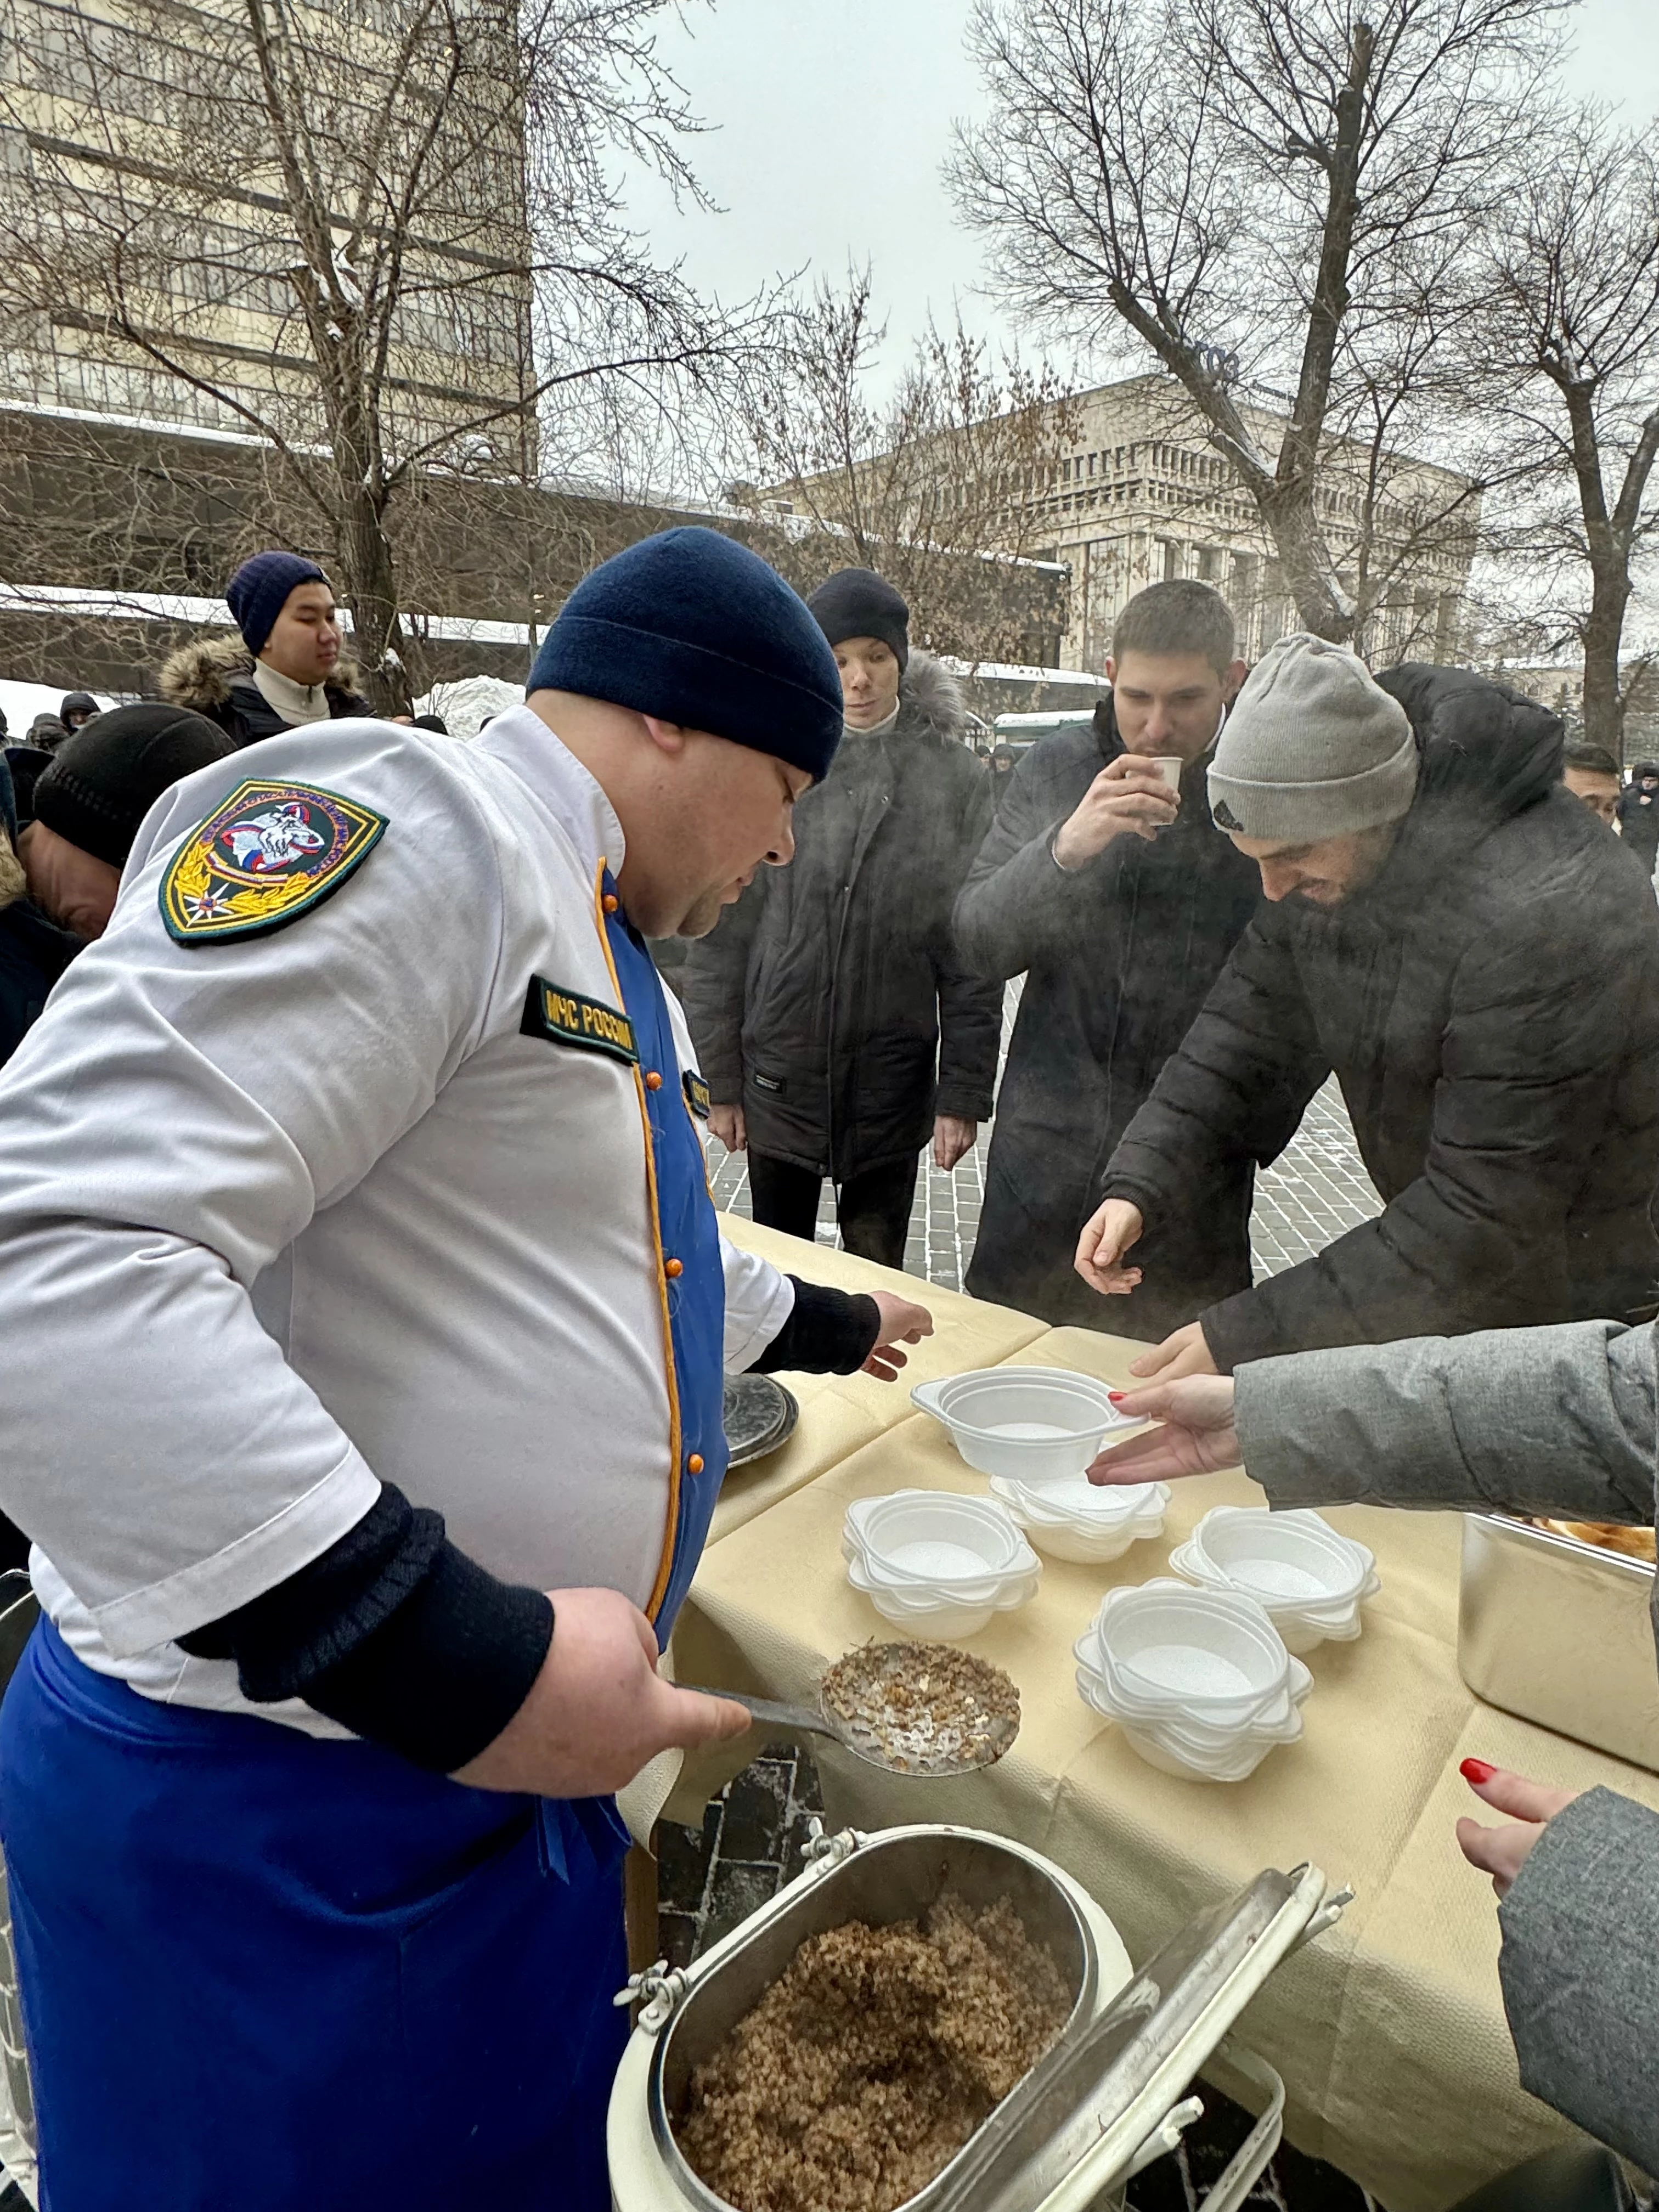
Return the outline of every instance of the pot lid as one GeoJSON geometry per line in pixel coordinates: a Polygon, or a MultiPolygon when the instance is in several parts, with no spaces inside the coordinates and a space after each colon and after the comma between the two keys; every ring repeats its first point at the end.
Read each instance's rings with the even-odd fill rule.
{"type": "Polygon", "coordinates": [[[1334,1922],[1348,1894],[1328,1899],[1326,1877],[1306,1865],[1287,1875],[1270,1869],[1230,1899],[1182,1928],[1130,1980],[1108,2008],[1074,2039],[1058,2045],[998,2109],[964,2154],[938,2212],[1082,2212],[1114,2179],[1127,2172],[1137,2152],[1185,2091],[1272,1972],[1301,1943],[1334,1922]]]}

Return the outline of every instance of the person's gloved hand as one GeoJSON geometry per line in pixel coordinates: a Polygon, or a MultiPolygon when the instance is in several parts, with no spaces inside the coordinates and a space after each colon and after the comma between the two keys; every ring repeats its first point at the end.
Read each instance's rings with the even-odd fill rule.
{"type": "Polygon", "coordinates": [[[1087,1469],[1088,1479],[1098,1486],[1128,1486],[1215,1472],[1239,1465],[1242,1453],[1233,1420],[1235,1385],[1231,1377],[1192,1376],[1182,1380],[1109,1395],[1121,1413],[1160,1424],[1103,1451],[1087,1469]]]}
{"type": "Polygon", "coordinates": [[[1496,1811],[1515,1816],[1512,1824],[1492,1828],[1465,1816],[1456,1823],[1456,1840],[1466,1859],[1474,1868],[1491,1875],[1497,1896],[1504,1898],[1550,1820],[1573,1802],[1578,1792],[1556,1790],[1475,1758],[1463,1759],[1459,1771],[1479,1796],[1496,1811]]]}
{"type": "Polygon", "coordinates": [[[626,1785],[659,1752],[672,1747],[693,1748],[740,1734],[750,1725],[750,1716],[743,1705],[675,1687],[659,1675],[656,1636],[642,1613],[624,1595],[610,1589],[584,1588],[550,1591],[556,1622],[546,1659],[528,1694],[505,1729],[452,1778],[471,1787],[561,1798],[608,1795],[626,1785]]]}
{"type": "Polygon", "coordinates": [[[871,1293],[881,1314],[881,1327],[877,1344],[865,1361],[861,1370],[889,1382],[895,1380],[907,1362],[905,1354],[897,1348],[900,1343],[915,1343],[933,1333],[933,1321],[927,1308],[890,1293],[878,1291],[871,1293]]]}
{"type": "Polygon", "coordinates": [[[1139,1209],[1126,1200],[1107,1199],[1083,1227],[1074,1256],[1074,1269],[1095,1291],[1109,1295],[1126,1295],[1141,1282],[1141,1269],[1123,1265],[1124,1254],[1139,1239],[1145,1225],[1139,1209]]]}

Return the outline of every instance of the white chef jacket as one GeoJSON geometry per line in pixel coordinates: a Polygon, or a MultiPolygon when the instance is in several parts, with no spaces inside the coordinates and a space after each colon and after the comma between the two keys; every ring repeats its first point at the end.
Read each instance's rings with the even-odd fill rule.
{"type": "MultiPolygon", "coordinates": [[[[176,785],[142,825],[108,933],[73,963],[0,1080],[0,1502],[36,1540],[31,1570],[44,1607],[85,1662],[164,1700],[258,1712],[326,1735],[344,1732],[303,1704],[246,1705],[231,1662],[191,1658],[173,1641],[283,1582],[360,1521],[385,1480],[444,1515],[452,1540],[498,1577],[538,1587],[610,1585],[646,1607],[672,1545],[669,1380],[641,1115],[633,1069],[616,1058],[520,1033],[531,977],[614,1008],[598,878],[623,862],[622,828],[600,786],[535,714],[523,707],[495,720],[475,746],[372,720],[338,720],[268,739],[176,785]],[[271,934],[178,943],[162,925],[157,890],[175,847],[252,775],[327,790],[387,817],[382,838],[329,899],[271,934]]],[[[793,1310],[793,1285],[771,1265],[725,1246],[726,1365],[741,1370],[771,1341],[793,1310]]],[[[670,996],[683,1069],[696,1066],[688,1036],[670,996]]]]}

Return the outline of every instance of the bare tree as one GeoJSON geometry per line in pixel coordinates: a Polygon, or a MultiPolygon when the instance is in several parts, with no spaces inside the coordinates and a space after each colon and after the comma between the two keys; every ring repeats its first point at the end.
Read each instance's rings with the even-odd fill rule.
{"type": "MultiPolygon", "coordinates": [[[[1389,301],[1421,278],[1490,207],[1498,163],[1554,49],[1553,0],[977,0],[969,37],[991,95],[985,121],[960,133],[951,175],[961,213],[991,240],[1000,293],[1012,305],[1086,349],[1137,343],[1180,381],[1218,451],[1253,499],[1303,625],[1336,640],[1352,637],[1360,609],[1334,551],[1319,495],[1323,476],[1355,474],[1341,432],[1363,410],[1369,377],[1376,453],[1389,453],[1389,301]],[[1244,397],[1251,384],[1288,402],[1267,417],[1244,397]],[[1277,420],[1277,451],[1262,431],[1277,420]]],[[[1394,373],[1411,359],[1394,347],[1394,373]]]]}
{"type": "Polygon", "coordinates": [[[650,0],[370,0],[325,12],[289,0],[232,0],[214,8],[128,0],[118,21],[3,0],[9,188],[0,188],[0,295],[14,334],[33,335],[39,398],[229,432],[255,442],[269,462],[268,521],[328,561],[353,615],[356,647],[383,702],[408,700],[410,550],[434,477],[536,484],[551,471],[615,460],[620,424],[675,425],[695,412],[683,404],[754,341],[752,313],[723,314],[653,262],[623,222],[615,178],[618,166],[650,164],[683,193],[697,191],[682,143],[694,120],[652,49],[650,0]]]}
{"type": "Polygon", "coordinates": [[[1535,127],[1484,237],[1471,280],[1477,307],[1462,358],[1475,402],[1506,427],[1517,489],[1494,532],[1498,550],[1529,570],[1532,625],[1554,644],[1571,637],[1583,653],[1583,735],[1622,757],[1626,714],[1649,675],[1645,659],[1621,672],[1620,652],[1636,574],[1659,526],[1654,465],[1659,457],[1659,166],[1644,134],[1617,129],[1601,109],[1559,111],[1550,127],[1535,127]]]}
{"type": "Polygon", "coordinates": [[[744,423],[765,494],[749,496],[780,519],[786,507],[799,525],[784,560],[808,588],[832,569],[854,564],[878,568],[909,601],[919,631],[933,648],[977,663],[1024,659],[1036,635],[1060,629],[1056,579],[1030,564],[1039,520],[1030,494],[1053,477],[1074,428],[1074,410],[1051,369],[1028,370],[1017,359],[997,360],[960,322],[925,332],[889,398],[872,398],[873,368],[885,328],[874,319],[870,270],[850,270],[844,289],[822,281],[796,317],[791,342],[747,383],[744,423]]]}

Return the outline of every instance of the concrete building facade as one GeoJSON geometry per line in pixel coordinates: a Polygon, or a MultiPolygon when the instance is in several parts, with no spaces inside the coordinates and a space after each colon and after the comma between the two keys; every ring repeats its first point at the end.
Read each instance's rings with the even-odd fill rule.
{"type": "MultiPolygon", "coordinates": [[[[1237,473],[1209,445],[1197,412],[1170,379],[1151,374],[1086,392],[1073,402],[1077,436],[1048,483],[1022,488],[1020,495],[1054,533],[1032,550],[1071,565],[1070,623],[1061,648],[1064,665],[1096,673],[1103,668],[1116,612],[1133,594],[1153,582],[1186,575],[1212,583],[1229,600],[1239,622],[1241,653],[1250,660],[1296,623],[1295,608],[1285,592],[1271,539],[1237,473]]],[[[1358,647],[1376,666],[1413,657],[1449,659],[1458,655],[1480,502],[1468,481],[1432,464],[1395,457],[1376,469],[1363,447],[1338,443],[1328,447],[1318,509],[1342,588],[1363,605],[1358,647]]],[[[1284,420],[1265,406],[1243,410],[1265,453],[1275,452],[1284,420]]]]}

